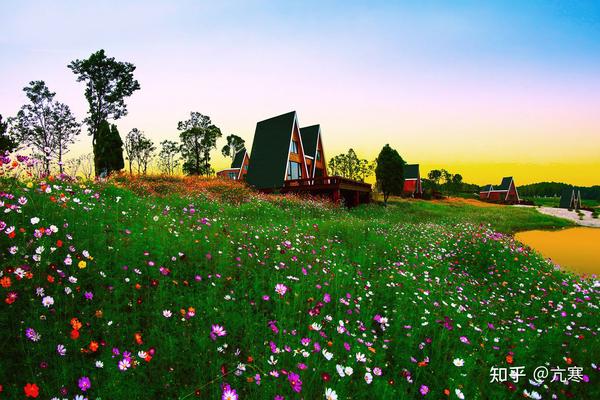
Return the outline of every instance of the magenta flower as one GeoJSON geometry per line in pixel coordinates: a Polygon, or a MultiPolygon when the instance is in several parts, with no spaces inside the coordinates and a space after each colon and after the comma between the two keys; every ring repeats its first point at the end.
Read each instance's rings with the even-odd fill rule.
{"type": "Polygon", "coordinates": [[[288,290],[287,286],[283,285],[285,284],[278,283],[275,287],[275,292],[280,295],[283,296],[288,290]]]}
{"type": "Polygon", "coordinates": [[[222,396],[221,399],[224,400],[238,400],[238,396],[236,390],[231,388],[229,384],[225,384],[223,388],[222,396]]]}
{"type": "Polygon", "coordinates": [[[419,392],[424,396],[428,394],[429,392],[429,390],[428,386],[424,385],[421,385],[419,392]]]}
{"type": "Polygon", "coordinates": [[[300,393],[302,389],[302,382],[299,375],[295,373],[291,372],[288,375],[288,380],[292,388],[295,392],[300,393]]]}
{"type": "Polygon", "coordinates": [[[225,336],[227,333],[224,327],[219,325],[215,325],[217,324],[211,326],[211,331],[210,336],[212,340],[216,340],[217,337],[225,336]]]}
{"type": "Polygon", "coordinates": [[[79,379],[78,384],[79,388],[84,392],[88,390],[91,386],[91,382],[89,378],[89,377],[84,376],[79,379]]]}

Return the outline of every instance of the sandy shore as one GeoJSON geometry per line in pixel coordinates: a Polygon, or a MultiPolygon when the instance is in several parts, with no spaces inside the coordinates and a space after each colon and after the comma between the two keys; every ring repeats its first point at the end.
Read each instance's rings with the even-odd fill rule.
{"type": "MultiPolygon", "coordinates": [[[[548,207],[534,207],[537,211],[541,213],[553,216],[570,220],[577,224],[577,225],[589,227],[596,227],[600,228],[600,218],[594,219],[591,215],[592,213],[590,211],[580,210],[583,215],[583,219],[580,219],[579,215],[574,211],[570,211],[567,209],[548,207]]],[[[517,205],[517,207],[532,207],[534,206],[521,206],[517,205]]]]}

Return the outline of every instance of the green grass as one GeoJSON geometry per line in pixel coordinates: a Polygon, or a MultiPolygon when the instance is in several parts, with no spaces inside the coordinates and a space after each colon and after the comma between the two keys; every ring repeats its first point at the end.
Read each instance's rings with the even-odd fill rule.
{"type": "Polygon", "coordinates": [[[0,398],[21,399],[27,382],[40,387],[40,398],[71,398],[80,393],[91,399],[162,399],[219,398],[226,383],[243,398],[323,398],[326,388],[334,389],[340,399],[417,398],[426,385],[429,398],[445,398],[445,389],[455,398],[458,389],[468,398],[522,398],[523,391],[578,398],[599,397],[598,372],[591,365],[597,361],[598,291],[592,280],[559,271],[502,232],[566,226],[567,222],[537,213],[534,209],[507,207],[486,208],[419,201],[398,201],[385,208],[375,204],[347,211],[314,201],[258,196],[241,189],[224,191],[218,198],[202,192],[187,195],[145,196],[111,184],[84,187],[64,182],[23,184],[0,180],[5,210],[0,219],[16,229],[16,236],[0,235],[2,275],[11,282],[0,287],[0,386],[0,398]],[[511,385],[490,382],[490,367],[525,366],[529,378],[538,365],[581,366],[590,383],[531,385],[527,378],[511,385]],[[300,394],[294,391],[286,374],[297,373],[302,381],[300,394]],[[90,377],[92,387],[84,393],[76,385],[82,376],[90,377]],[[211,338],[211,324],[224,326],[227,335],[211,338]],[[82,323],[78,339],[71,339],[73,317],[82,323]],[[34,231],[54,225],[57,232],[36,237],[34,231]],[[117,366],[131,352],[131,367],[122,372],[117,366]],[[341,377],[335,365],[353,368],[353,374],[341,377]],[[42,335],[37,342],[26,337],[28,327],[42,335]],[[42,305],[43,296],[51,296],[55,303],[47,308],[42,305]],[[277,283],[289,289],[283,296],[275,293],[277,283]],[[59,343],[68,349],[65,356],[56,354],[59,343]],[[141,351],[154,354],[149,361],[138,356],[141,351]],[[454,366],[454,359],[464,359],[463,367],[454,366]],[[18,198],[28,199],[26,205],[18,206],[18,198]],[[18,295],[15,302],[8,304],[11,293],[18,295]],[[365,356],[365,362],[357,361],[357,352],[365,356]],[[170,310],[173,315],[166,319],[162,310],[170,310]],[[321,350],[326,349],[332,356],[329,361],[321,350]],[[99,344],[95,351],[90,348],[91,341],[99,344]],[[6,250],[17,245],[15,255],[6,250]],[[69,254],[73,265],[64,265],[69,254]],[[27,274],[18,279],[19,268],[27,274]]]}

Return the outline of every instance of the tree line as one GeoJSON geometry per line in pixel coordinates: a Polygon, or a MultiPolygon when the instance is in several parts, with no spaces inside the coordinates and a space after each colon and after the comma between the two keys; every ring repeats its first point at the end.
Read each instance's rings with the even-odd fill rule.
{"type": "MultiPolygon", "coordinates": [[[[81,172],[87,179],[92,175],[103,177],[125,168],[125,159],[129,165],[129,173],[145,174],[158,149],[153,141],[137,128],[132,129],[123,140],[114,122],[128,114],[126,99],[140,89],[140,83],[134,78],[135,65],[108,57],[103,50],[99,50],[86,59],[73,61],[66,66],[76,75],[76,81],[84,83],[84,95],[88,105],[87,115],[81,122],[77,121],[69,106],[56,100],[56,93],[50,90],[43,80],[32,81],[23,89],[29,101],[21,107],[16,116],[4,120],[0,114],[0,153],[10,152],[23,146],[29,146],[35,159],[41,160],[42,174],[49,175],[53,164],[57,164],[61,175],[66,165],[72,171],[81,172]],[[85,125],[92,140],[92,153],[65,162],[65,156],[85,125]],[[89,172],[91,162],[94,172],[89,172]]],[[[217,148],[217,140],[222,137],[221,129],[214,124],[209,117],[198,112],[190,112],[190,119],[178,122],[179,141],[162,140],[158,154],[158,166],[163,173],[174,174],[180,165],[184,173],[191,175],[209,175],[214,173],[211,163],[211,151],[217,148]]],[[[244,140],[237,135],[231,134],[222,150],[223,155],[233,158],[244,145],[244,140]]]]}
{"type": "MultiPolygon", "coordinates": [[[[523,197],[560,197],[564,189],[574,188],[574,186],[566,183],[558,182],[542,182],[519,186],[518,188],[519,194],[523,197]]],[[[588,187],[576,187],[580,192],[583,199],[590,200],[600,200],[600,184],[588,187]]]]}

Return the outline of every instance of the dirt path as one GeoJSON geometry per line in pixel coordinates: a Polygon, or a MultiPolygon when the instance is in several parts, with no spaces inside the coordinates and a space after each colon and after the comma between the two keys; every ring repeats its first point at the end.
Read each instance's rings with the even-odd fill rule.
{"type": "MultiPolygon", "coordinates": [[[[570,211],[567,209],[548,207],[534,207],[538,212],[549,215],[570,220],[577,224],[577,225],[591,227],[596,227],[600,228],[600,218],[592,218],[592,214],[590,211],[580,210],[583,215],[583,219],[580,219],[579,215],[574,211],[570,211]]],[[[534,206],[521,206],[517,205],[516,207],[532,207],[534,206]]]]}

